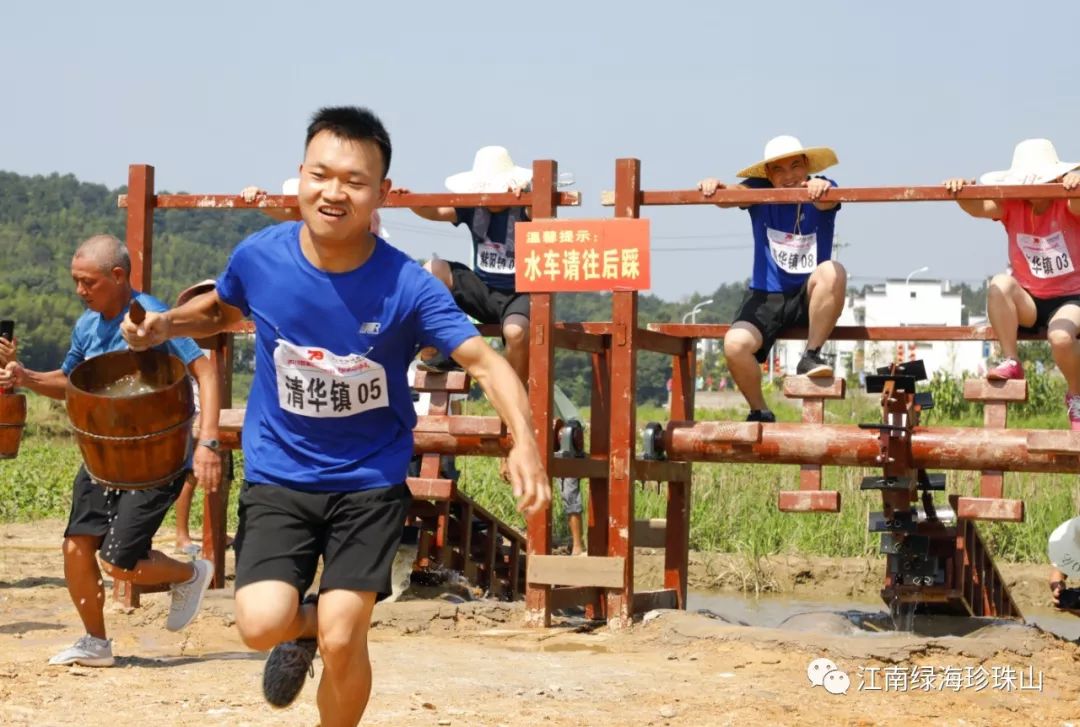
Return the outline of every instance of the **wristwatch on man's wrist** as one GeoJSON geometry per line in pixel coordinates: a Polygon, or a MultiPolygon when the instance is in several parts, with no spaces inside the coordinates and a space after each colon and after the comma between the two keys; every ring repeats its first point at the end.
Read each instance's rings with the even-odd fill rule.
{"type": "Polygon", "coordinates": [[[221,442],[217,439],[200,439],[197,445],[205,447],[216,453],[221,453],[221,442]]]}

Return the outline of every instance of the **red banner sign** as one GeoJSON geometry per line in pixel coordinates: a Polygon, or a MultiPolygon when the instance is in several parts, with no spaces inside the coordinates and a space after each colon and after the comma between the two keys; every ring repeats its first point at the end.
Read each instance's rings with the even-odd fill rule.
{"type": "Polygon", "coordinates": [[[574,292],[628,290],[644,290],[650,288],[649,223],[648,219],[612,218],[613,219],[561,220],[556,219],[517,223],[515,230],[516,289],[520,292],[574,292]]]}

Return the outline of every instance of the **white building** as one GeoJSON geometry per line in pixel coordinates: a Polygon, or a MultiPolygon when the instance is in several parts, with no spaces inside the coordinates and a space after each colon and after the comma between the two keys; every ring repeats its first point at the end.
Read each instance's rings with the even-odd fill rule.
{"type": "MultiPolygon", "coordinates": [[[[949,281],[922,279],[889,279],[867,291],[865,295],[848,296],[838,326],[897,327],[921,325],[948,326],[962,326],[963,307],[960,294],[952,291],[949,281]]],[[[890,364],[900,357],[904,360],[919,359],[923,361],[930,376],[938,370],[958,377],[964,373],[980,375],[985,371],[991,345],[982,341],[926,341],[902,340],[898,341],[830,341],[825,348],[826,353],[836,353],[835,369],[838,376],[845,376],[852,371],[873,372],[876,368],[890,364]]],[[[793,374],[805,347],[805,341],[779,341],[776,348],[782,370],[793,374]]],[[[985,315],[969,315],[968,325],[986,325],[985,315]]]]}

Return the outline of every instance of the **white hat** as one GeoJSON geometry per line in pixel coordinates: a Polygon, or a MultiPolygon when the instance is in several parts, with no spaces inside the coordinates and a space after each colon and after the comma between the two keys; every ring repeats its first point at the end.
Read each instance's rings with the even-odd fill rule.
{"type": "Polygon", "coordinates": [[[215,289],[216,287],[216,281],[212,279],[206,279],[187,288],[178,295],[176,306],[182,305],[192,298],[215,289]]]}
{"type": "Polygon", "coordinates": [[[1049,537],[1048,555],[1050,560],[1055,567],[1070,577],[1080,577],[1080,516],[1067,521],[1058,526],[1049,537]]]}
{"type": "Polygon", "coordinates": [[[526,187],[532,180],[532,170],[514,165],[507,148],[499,146],[489,146],[479,149],[475,154],[473,168],[469,171],[458,173],[446,178],[445,185],[452,193],[497,193],[506,192],[511,187],[526,187]]]}
{"type": "Polygon", "coordinates": [[[289,178],[282,183],[282,195],[298,195],[300,178],[289,178]]]}
{"type": "Polygon", "coordinates": [[[814,174],[838,163],[837,155],[830,147],[804,147],[797,137],[786,135],[782,135],[769,140],[765,146],[763,160],[739,171],[735,176],[743,178],[767,178],[766,165],[777,160],[802,154],[808,158],[808,173],[814,174]]]}
{"type": "Polygon", "coordinates": [[[1061,162],[1052,143],[1046,139],[1029,139],[1021,142],[1015,147],[1011,167],[1007,170],[989,172],[982,175],[979,182],[985,185],[1010,185],[1041,184],[1051,182],[1080,166],[1080,162],[1061,162]]]}

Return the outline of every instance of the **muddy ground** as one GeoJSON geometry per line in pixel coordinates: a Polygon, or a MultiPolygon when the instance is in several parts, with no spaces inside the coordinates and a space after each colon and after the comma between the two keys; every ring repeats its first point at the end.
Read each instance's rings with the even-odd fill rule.
{"type": "MultiPolygon", "coordinates": [[[[523,628],[521,606],[487,602],[413,601],[379,605],[371,640],[376,685],[364,724],[425,725],[924,725],[1080,724],[1080,646],[1039,629],[999,624],[936,621],[935,636],[892,632],[886,618],[851,619],[832,608],[786,618],[781,628],[737,625],[711,615],[656,611],[632,629],[616,632],[571,618],[544,632],[523,628]],[[831,659],[851,679],[847,694],[832,694],[807,680],[808,664],[819,656],[831,659]]],[[[58,522],[0,526],[0,725],[316,725],[314,689],[309,685],[291,710],[273,711],[262,702],[259,683],[264,655],[247,650],[236,635],[229,592],[210,592],[201,615],[183,634],[164,631],[167,594],[144,595],[144,606],[130,614],[111,607],[107,617],[118,665],[110,669],[48,667],[46,659],[82,635],[62,581],[58,522]]],[[[693,589],[764,587],[780,591],[780,599],[858,604],[871,611],[881,578],[877,561],[778,558],[756,565],[739,558],[694,556],[693,589]]],[[[1003,569],[1021,609],[1045,602],[1045,569],[1026,566],[1003,569]]],[[[644,551],[639,554],[639,576],[644,584],[655,578],[659,558],[644,551]]]]}

